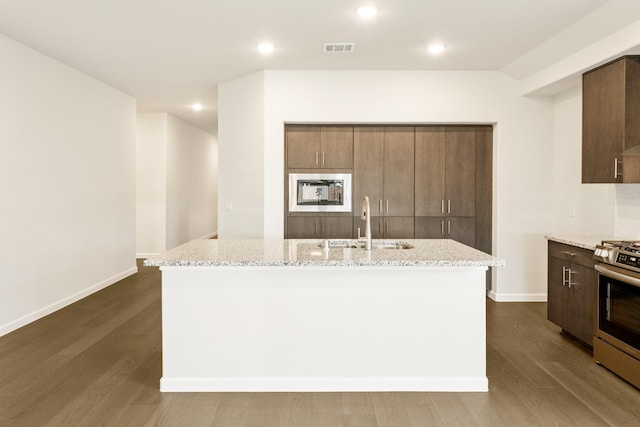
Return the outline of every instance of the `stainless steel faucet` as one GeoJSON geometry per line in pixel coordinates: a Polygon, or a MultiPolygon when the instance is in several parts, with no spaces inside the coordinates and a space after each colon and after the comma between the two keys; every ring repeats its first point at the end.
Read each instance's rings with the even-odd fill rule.
{"type": "Polygon", "coordinates": [[[361,219],[366,220],[365,233],[365,250],[372,250],[371,232],[370,211],[370,204],[368,196],[365,196],[362,205],[362,210],[361,219]]]}

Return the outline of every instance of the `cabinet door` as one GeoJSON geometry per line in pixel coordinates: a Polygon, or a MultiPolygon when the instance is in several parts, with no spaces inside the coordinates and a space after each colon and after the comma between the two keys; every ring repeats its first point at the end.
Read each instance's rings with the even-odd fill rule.
{"type": "MultiPolygon", "coordinates": [[[[370,227],[371,225],[371,234],[372,238],[376,239],[380,239],[384,238],[383,229],[383,217],[372,217],[370,227]]],[[[364,237],[366,232],[366,222],[358,217],[353,217],[353,238],[364,237]]]]}
{"type": "Polygon", "coordinates": [[[352,228],[353,218],[350,216],[324,216],[320,218],[321,223],[320,228],[322,238],[351,239],[353,235],[352,232],[352,228]]]}
{"type": "Polygon", "coordinates": [[[383,232],[385,239],[414,239],[414,216],[409,217],[384,217],[383,232]]]}
{"type": "Polygon", "coordinates": [[[567,289],[563,282],[565,278],[563,270],[564,264],[562,260],[552,257],[548,257],[548,278],[547,315],[548,320],[564,329],[564,325],[566,298],[566,293],[567,289]]]}
{"type": "Polygon", "coordinates": [[[287,219],[287,239],[317,238],[321,237],[321,225],[319,222],[319,218],[315,216],[289,216],[287,219]]]}
{"type": "Polygon", "coordinates": [[[595,332],[595,319],[597,291],[597,273],[595,269],[589,268],[573,263],[569,263],[568,268],[571,270],[567,274],[569,281],[567,288],[568,301],[566,307],[564,329],[571,334],[585,343],[592,346],[595,332]]]}
{"type": "Polygon", "coordinates": [[[361,213],[361,206],[364,196],[368,196],[370,201],[372,217],[382,215],[383,185],[384,134],[384,128],[380,127],[356,127],[354,130],[354,164],[352,185],[353,187],[353,213],[354,217],[360,217],[361,213]]]}
{"type": "Polygon", "coordinates": [[[624,60],[619,60],[583,75],[583,102],[582,183],[608,183],[621,182],[621,177],[615,177],[615,159],[620,161],[623,149],[624,128],[625,66],[624,60]]]}
{"type": "Polygon", "coordinates": [[[476,234],[475,229],[475,218],[471,217],[447,217],[445,226],[446,228],[446,237],[475,248],[475,238],[476,234]]]}
{"type": "Polygon", "coordinates": [[[445,239],[445,229],[446,219],[443,217],[415,217],[415,239],[445,239]]]}
{"type": "Polygon", "coordinates": [[[321,168],[321,157],[321,128],[316,126],[296,126],[286,126],[286,144],[287,168],[321,168]]]}
{"type": "Polygon", "coordinates": [[[383,187],[384,195],[383,208],[385,216],[414,216],[414,132],[414,127],[386,127],[384,131],[384,158],[383,187]]]}
{"type": "Polygon", "coordinates": [[[349,169],[353,168],[353,127],[341,126],[343,127],[321,127],[321,146],[320,163],[322,168],[340,168],[349,169]]]}
{"type": "Polygon", "coordinates": [[[470,217],[475,216],[476,168],[476,127],[447,127],[445,138],[446,154],[445,171],[446,214],[452,216],[465,216],[470,217]]]}
{"type": "Polygon", "coordinates": [[[445,127],[417,127],[415,131],[415,216],[439,216],[445,214],[445,127]]]}

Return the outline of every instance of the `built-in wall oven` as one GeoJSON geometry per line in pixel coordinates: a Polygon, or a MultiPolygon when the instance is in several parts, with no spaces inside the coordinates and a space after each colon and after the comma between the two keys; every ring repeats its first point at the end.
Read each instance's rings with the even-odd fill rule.
{"type": "Polygon", "coordinates": [[[289,212],[350,212],[352,208],[352,189],[351,185],[352,177],[351,173],[289,173],[289,212]]]}
{"type": "Polygon", "coordinates": [[[594,360],[620,376],[640,389],[640,242],[616,241],[604,241],[602,245],[597,246],[594,253],[594,258],[597,262],[595,267],[598,272],[598,307],[596,336],[594,342],[594,360]]]}

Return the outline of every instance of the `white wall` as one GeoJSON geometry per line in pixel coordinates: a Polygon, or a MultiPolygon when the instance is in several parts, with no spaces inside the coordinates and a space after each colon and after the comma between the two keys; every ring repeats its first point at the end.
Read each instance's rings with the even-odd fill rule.
{"type": "MultiPolygon", "coordinates": [[[[274,226],[273,221],[267,222],[266,216],[273,218],[270,211],[265,211],[265,199],[278,198],[282,192],[282,182],[276,187],[269,187],[272,181],[270,176],[265,175],[266,151],[269,147],[265,143],[264,124],[265,120],[264,83],[264,72],[259,72],[218,86],[218,124],[219,158],[223,160],[219,164],[219,222],[218,226],[219,238],[240,238],[263,237],[264,228],[274,226]]],[[[280,217],[278,226],[282,229],[283,217],[280,217]]]]}
{"type": "Polygon", "coordinates": [[[554,150],[552,168],[554,182],[553,195],[553,225],[549,233],[567,236],[576,235],[614,236],[614,218],[613,214],[615,201],[614,185],[608,184],[581,184],[582,134],[582,102],[581,87],[556,97],[554,105],[554,150]]]}
{"type": "Polygon", "coordinates": [[[136,167],[136,257],[144,258],[166,251],[166,219],[167,145],[167,113],[137,113],[136,167]]]}
{"type": "Polygon", "coordinates": [[[210,237],[216,234],[218,213],[217,198],[217,142],[214,136],[197,128],[170,114],[167,117],[167,143],[166,168],[167,172],[166,203],[166,249],[170,249],[193,239],[210,237]]]}
{"type": "Polygon", "coordinates": [[[174,116],[166,113],[139,113],[137,123],[137,230],[136,251],[138,257],[143,258],[160,253],[193,239],[211,237],[217,233],[218,208],[217,203],[217,169],[218,165],[217,140],[214,136],[197,128],[174,116]]]}
{"type": "Polygon", "coordinates": [[[220,193],[229,185],[237,195],[251,194],[256,200],[264,199],[262,207],[251,212],[235,205],[229,216],[254,218],[256,225],[264,218],[264,227],[253,227],[250,233],[240,233],[241,221],[220,221],[220,236],[283,237],[284,208],[284,124],[288,122],[349,123],[495,123],[494,141],[494,254],[508,262],[506,267],[497,269],[497,279],[491,295],[498,300],[544,300],[546,296],[546,243],[543,236],[548,233],[552,222],[552,174],[543,172],[550,168],[553,151],[553,105],[549,102],[521,97],[516,81],[499,72],[415,71],[265,71],[222,85],[219,91],[219,121],[221,153],[226,169],[220,168],[220,193]],[[256,183],[262,180],[265,186],[256,194],[256,183]],[[253,168],[244,167],[247,161],[257,165],[253,168]],[[236,179],[238,169],[243,171],[242,179],[236,179]],[[233,150],[223,150],[227,144],[233,145],[233,150]],[[247,138],[249,127],[252,137],[247,138]]]}
{"type": "Polygon", "coordinates": [[[136,104],[135,99],[16,42],[0,35],[0,183],[0,336],[136,272],[135,249],[135,162],[136,104]]]}

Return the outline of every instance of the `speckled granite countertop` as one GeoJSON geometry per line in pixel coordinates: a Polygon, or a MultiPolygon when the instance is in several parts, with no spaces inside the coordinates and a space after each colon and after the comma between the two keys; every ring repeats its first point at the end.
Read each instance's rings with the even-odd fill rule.
{"type": "MultiPolygon", "coordinates": [[[[352,248],[332,248],[325,250],[319,245],[323,240],[313,239],[197,239],[175,248],[158,256],[145,260],[143,265],[160,267],[171,266],[245,266],[249,267],[272,266],[505,266],[505,261],[452,240],[411,239],[397,240],[414,247],[410,249],[374,249],[370,251],[352,248]]],[[[374,240],[373,242],[391,242],[391,240],[374,240]]]]}
{"type": "Polygon", "coordinates": [[[577,235],[545,235],[545,239],[582,248],[591,250],[595,250],[595,246],[599,244],[604,240],[634,240],[629,238],[610,236],[595,236],[585,235],[581,236],[577,235]]]}

